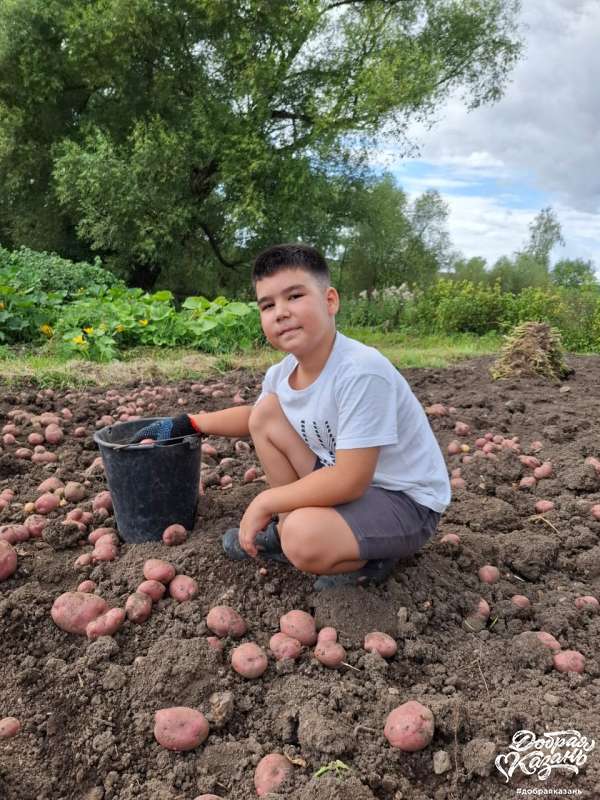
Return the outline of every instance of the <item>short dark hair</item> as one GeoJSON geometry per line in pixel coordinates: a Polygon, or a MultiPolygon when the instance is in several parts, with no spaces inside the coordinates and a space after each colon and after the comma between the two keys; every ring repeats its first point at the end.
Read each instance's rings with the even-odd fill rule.
{"type": "Polygon", "coordinates": [[[329,286],[330,280],[330,272],[326,261],[322,254],[314,247],[300,243],[287,243],[271,246],[258,254],[254,261],[252,273],[252,282],[255,287],[257,281],[273,275],[286,268],[294,268],[306,270],[321,283],[329,286]]]}

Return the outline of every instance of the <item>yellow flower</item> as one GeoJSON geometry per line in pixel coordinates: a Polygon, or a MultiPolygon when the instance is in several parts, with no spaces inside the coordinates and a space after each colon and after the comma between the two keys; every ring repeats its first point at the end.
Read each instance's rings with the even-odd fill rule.
{"type": "Polygon", "coordinates": [[[86,343],[82,335],[78,335],[72,339],[72,342],[78,345],[82,345],[86,343]]]}
{"type": "Polygon", "coordinates": [[[42,324],[39,329],[43,334],[49,337],[53,336],[53,329],[50,325],[46,323],[47,324],[42,324]]]}
{"type": "Polygon", "coordinates": [[[139,321],[138,319],[138,324],[140,324],[142,326],[147,326],[148,324],[148,319],[140,319],[139,321]]]}
{"type": "Polygon", "coordinates": [[[92,326],[86,326],[88,327],[84,327],[83,330],[88,335],[93,333],[94,329],[92,326]]]}
{"type": "Polygon", "coordinates": [[[0,302],[0,310],[3,310],[5,308],[5,304],[2,302],[0,302]]]}
{"type": "Polygon", "coordinates": [[[118,324],[115,329],[115,332],[119,333],[124,331],[124,327],[122,324],[118,324]]]}

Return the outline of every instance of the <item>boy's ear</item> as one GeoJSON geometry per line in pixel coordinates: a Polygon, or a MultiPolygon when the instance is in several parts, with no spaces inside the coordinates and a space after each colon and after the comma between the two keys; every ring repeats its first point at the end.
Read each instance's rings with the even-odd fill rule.
{"type": "Polygon", "coordinates": [[[340,304],[339,294],[335,287],[329,286],[326,291],[326,298],[328,309],[331,314],[335,314],[338,312],[340,304]]]}

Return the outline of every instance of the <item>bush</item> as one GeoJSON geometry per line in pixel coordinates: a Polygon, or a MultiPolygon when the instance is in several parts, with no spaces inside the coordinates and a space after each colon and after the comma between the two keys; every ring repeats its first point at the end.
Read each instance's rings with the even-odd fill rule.
{"type": "Polygon", "coordinates": [[[467,281],[455,281],[448,279],[441,279],[417,298],[412,309],[408,313],[406,320],[423,333],[454,333],[467,332],[481,334],[499,330],[505,313],[507,295],[502,293],[499,284],[488,286],[467,281]]]}
{"type": "Polygon", "coordinates": [[[86,262],[72,262],[57,255],[34,251],[22,246],[18,251],[8,251],[0,246],[0,283],[9,285],[16,289],[26,291],[32,289],[50,293],[55,292],[63,293],[65,297],[74,297],[83,292],[95,289],[107,289],[120,283],[112,273],[102,267],[98,257],[92,265],[86,262]]]}

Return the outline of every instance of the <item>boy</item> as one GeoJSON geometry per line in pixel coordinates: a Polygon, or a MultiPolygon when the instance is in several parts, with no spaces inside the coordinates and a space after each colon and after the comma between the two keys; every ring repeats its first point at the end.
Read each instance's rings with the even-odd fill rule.
{"type": "Polygon", "coordinates": [[[239,406],[215,412],[183,415],[148,426],[135,437],[168,438],[194,433],[235,437],[251,436],[269,486],[249,503],[238,527],[226,531],[222,547],[231,559],[262,557],[290,562],[299,569],[319,576],[314,587],[318,589],[351,583],[380,582],[388,576],[397,560],[417,552],[435,532],[439,518],[451,499],[446,464],[422,407],[397,369],[378,351],[336,332],[335,318],[340,302],[324,258],[316,249],[299,243],[270,247],[256,257],[252,274],[263,330],[270,344],[288,355],[266,371],[259,399],[251,406],[239,406]]]}

